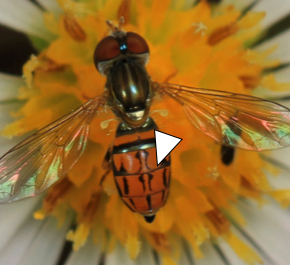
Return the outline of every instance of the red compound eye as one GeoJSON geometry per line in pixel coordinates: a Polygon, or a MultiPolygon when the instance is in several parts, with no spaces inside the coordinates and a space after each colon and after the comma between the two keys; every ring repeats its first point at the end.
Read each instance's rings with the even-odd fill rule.
{"type": "Polygon", "coordinates": [[[147,43],[144,38],[137,34],[132,32],[128,32],[126,36],[126,40],[128,49],[130,52],[138,54],[147,53],[149,52],[149,48],[147,43]]]}
{"type": "Polygon", "coordinates": [[[119,44],[116,39],[112,36],[107,36],[99,42],[95,50],[94,56],[94,60],[96,67],[99,61],[100,62],[110,60],[114,58],[119,55],[120,51],[120,47],[119,44]]]}

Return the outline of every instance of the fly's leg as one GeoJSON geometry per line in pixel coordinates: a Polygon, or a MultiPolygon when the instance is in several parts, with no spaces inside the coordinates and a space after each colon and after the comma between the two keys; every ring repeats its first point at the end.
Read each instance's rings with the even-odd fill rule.
{"type": "Polygon", "coordinates": [[[100,181],[100,185],[102,186],[103,182],[108,174],[109,174],[112,169],[112,147],[110,147],[107,152],[105,156],[102,164],[102,168],[106,171],[105,172],[102,177],[100,181]]]}

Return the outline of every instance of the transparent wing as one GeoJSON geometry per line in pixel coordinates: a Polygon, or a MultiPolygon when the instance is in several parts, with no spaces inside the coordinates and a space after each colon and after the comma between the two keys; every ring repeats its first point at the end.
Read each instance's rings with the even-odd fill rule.
{"type": "Polygon", "coordinates": [[[5,203],[36,195],[45,190],[67,173],[77,161],[82,154],[86,146],[89,132],[89,123],[100,108],[104,107],[105,98],[101,96],[90,100],[75,110],[40,130],[21,142],[0,158],[0,203],[5,203]]]}
{"type": "Polygon", "coordinates": [[[192,124],[203,132],[217,141],[225,145],[256,151],[275,149],[290,145],[290,109],[276,103],[259,98],[251,96],[220,91],[195,88],[170,84],[159,84],[154,82],[152,85],[158,94],[166,94],[181,104],[188,118],[192,124]]]}

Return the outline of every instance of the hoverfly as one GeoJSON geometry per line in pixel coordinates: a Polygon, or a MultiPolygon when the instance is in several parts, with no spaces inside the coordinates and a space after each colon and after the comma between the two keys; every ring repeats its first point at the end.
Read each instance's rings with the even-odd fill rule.
{"type": "Polygon", "coordinates": [[[133,211],[142,214],[147,222],[153,222],[157,211],[164,205],[168,196],[171,175],[170,166],[170,155],[157,166],[154,130],[158,128],[156,124],[149,114],[154,95],[166,95],[177,101],[183,109],[190,122],[197,128],[223,145],[258,151],[280,148],[290,144],[290,109],[276,103],[252,96],[213,90],[203,89],[153,81],[147,73],[145,66],[149,58],[149,48],[144,38],[133,32],[126,32],[121,29],[124,20],[120,19],[118,27],[113,26],[111,22],[106,23],[112,28],[112,33],[101,40],[96,47],[94,55],[95,66],[100,73],[106,76],[107,80],[104,93],[90,100],[75,110],[38,131],[17,145],[0,158],[0,203],[6,203],[37,195],[45,190],[67,173],[77,161],[82,154],[86,146],[90,127],[90,122],[104,106],[110,107],[115,115],[120,120],[114,140],[105,157],[103,166],[106,171],[104,177],[112,170],[119,194],[124,203],[133,211]]]}

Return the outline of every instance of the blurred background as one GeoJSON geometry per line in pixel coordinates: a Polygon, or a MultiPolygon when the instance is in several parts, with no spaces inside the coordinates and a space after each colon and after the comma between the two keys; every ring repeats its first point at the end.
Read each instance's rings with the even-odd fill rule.
{"type": "MultiPolygon", "coordinates": [[[[33,48],[28,39],[25,35],[11,29],[5,27],[0,24],[0,72],[2,72],[17,75],[22,75],[22,67],[25,62],[29,59],[31,54],[36,54],[36,50],[33,48]]],[[[37,2],[34,0],[28,0],[35,3],[37,2]]]]}
{"type": "Polygon", "coordinates": [[[25,62],[29,59],[31,54],[36,54],[36,50],[33,48],[28,39],[25,35],[0,25],[0,71],[1,72],[18,75],[22,75],[22,67],[25,62]]]}
{"type": "MultiPolygon", "coordinates": [[[[30,43],[28,39],[25,35],[11,29],[5,27],[0,24],[0,72],[12,74],[17,75],[22,75],[22,67],[25,62],[29,59],[31,54],[36,54],[37,52],[30,43]]],[[[218,3],[222,0],[207,0],[208,2],[213,3],[218,3]]],[[[37,3],[37,0],[28,0],[32,2],[37,3]]]]}

